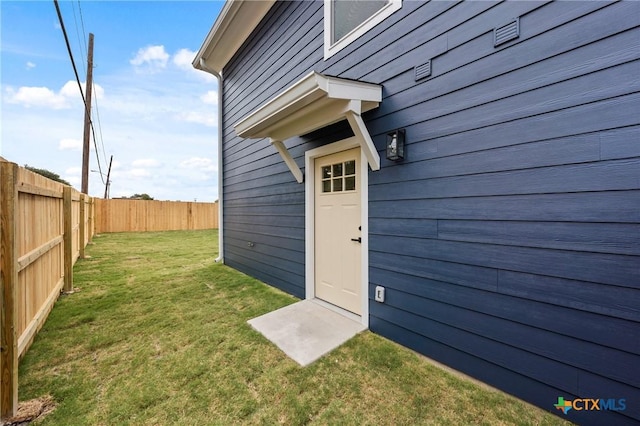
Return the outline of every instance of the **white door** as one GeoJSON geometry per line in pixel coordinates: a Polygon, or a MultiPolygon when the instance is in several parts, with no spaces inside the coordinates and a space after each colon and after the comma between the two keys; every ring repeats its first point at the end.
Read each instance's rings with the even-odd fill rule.
{"type": "Polygon", "coordinates": [[[314,191],[315,203],[315,297],[357,314],[361,315],[361,258],[362,254],[361,243],[361,203],[360,148],[355,148],[315,159],[315,186],[314,191]]]}

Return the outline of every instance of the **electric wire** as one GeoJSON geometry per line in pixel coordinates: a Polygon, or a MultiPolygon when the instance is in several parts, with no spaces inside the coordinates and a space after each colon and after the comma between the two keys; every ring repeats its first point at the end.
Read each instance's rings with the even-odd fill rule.
{"type": "MultiPolygon", "coordinates": [[[[102,124],[100,121],[100,111],[98,107],[98,95],[96,91],[96,96],[92,98],[92,102],[95,106],[95,116],[98,122],[98,134],[101,138],[97,141],[94,137],[94,146],[97,158],[100,154],[96,142],[98,142],[102,150],[102,158],[106,165],[107,161],[107,154],[104,147],[104,138],[102,135],[102,124]]],[[[87,62],[83,53],[88,50],[87,48],[87,33],[84,27],[84,17],[82,14],[82,7],[80,4],[80,0],[78,0],[78,13],[80,16],[80,23],[82,27],[82,39],[78,35],[78,44],[80,44],[80,52],[84,61],[87,62]]],[[[78,32],[78,21],[76,20],[75,7],[73,9],[73,16],[76,27],[76,32],[78,32]]],[[[91,117],[94,118],[94,107],[91,110],[91,117]]],[[[104,176],[100,175],[100,179],[104,185],[104,176]]],[[[95,76],[93,80],[95,85],[95,76]]],[[[91,124],[93,127],[93,120],[91,124]]]]}
{"type": "MultiPolygon", "coordinates": [[[[86,40],[86,33],[84,30],[84,24],[82,27],[82,38],[81,36],[80,29],[78,23],[78,18],[76,12],[75,7],[73,3],[71,3],[72,8],[73,12],[74,22],[79,48],[80,46],[80,56],[81,56],[85,74],[85,81],[87,81],[88,67],[87,69],[88,62],[86,53],[88,49],[87,48],[85,38],[86,40]]],[[[100,155],[95,144],[95,137],[94,139],[94,146],[96,150],[96,156],[100,155]]],[[[80,2],[78,1],[79,14],[81,15],[80,2]]],[[[100,176],[101,181],[104,185],[104,178],[100,176]]],[[[93,107],[91,110],[92,118],[93,116],[93,107]]],[[[94,122],[91,122],[92,127],[94,122]]]]}
{"type": "MultiPolygon", "coordinates": [[[[86,48],[83,52],[82,45],[82,41],[79,28],[78,21],[73,3],[71,3],[72,8],[73,12],[74,22],[77,37],[80,48],[83,67],[85,74],[85,80],[86,82],[87,69],[85,65],[87,63],[87,59],[85,54],[86,48]]],[[[86,33],[85,35],[83,31],[83,37],[86,37],[86,33]]]]}
{"type": "MultiPolygon", "coordinates": [[[[87,52],[88,50],[87,44],[86,40],[87,40],[84,24],[82,11],[80,3],[80,0],[78,0],[78,10],[79,12],[81,25],[83,38],[82,37],[82,42],[84,50],[84,52],[87,52]]],[[[86,61],[86,57],[85,55],[85,59],[86,61]]]]}
{"type": "Polygon", "coordinates": [[[106,163],[106,155],[103,136],[102,131],[100,116],[98,105],[97,95],[95,101],[95,106],[96,116],[98,127],[98,132],[100,136],[100,141],[102,149],[103,158],[105,161],[105,165],[106,163]]]}
{"type": "Polygon", "coordinates": [[[58,2],[58,0],[53,0],[61,27],[65,41],[67,49],[72,65],[83,103],[85,107],[85,112],[88,116],[89,121],[93,136],[94,144],[95,149],[96,147],[96,157],[99,171],[102,180],[102,172],[101,165],[97,149],[96,139],[95,134],[95,130],[91,118],[90,114],[87,114],[90,110],[87,104],[82,87],[75,62],[62,16],[58,2]]]}
{"type": "MultiPolygon", "coordinates": [[[[101,146],[102,150],[103,159],[106,165],[106,154],[103,134],[101,125],[100,114],[98,104],[98,98],[97,93],[94,99],[93,97],[93,102],[95,105],[95,110],[98,127],[98,133],[100,137],[99,141],[101,146]]],[[[82,30],[83,37],[82,39],[84,47],[84,51],[88,50],[86,42],[86,33],[80,0],[77,0],[78,8],[82,30]]],[[[97,145],[96,148],[96,155],[99,156],[97,145]]],[[[105,183],[103,178],[101,175],[101,180],[105,183]]],[[[89,63],[87,62],[85,54],[85,62],[89,63]]],[[[75,12],[74,17],[75,19],[75,12]]],[[[93,115],[93,108],[92,113],[93,115]]]]}

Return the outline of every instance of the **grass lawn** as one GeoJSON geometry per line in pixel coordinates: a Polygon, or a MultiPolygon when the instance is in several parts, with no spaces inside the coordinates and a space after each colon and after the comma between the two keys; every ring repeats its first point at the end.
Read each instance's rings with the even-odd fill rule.
{"type": "Polygon", "coordinates": [[[562,419],[498,392],[491,391],[439,369],[411,351],[367,331],[310,366],[301,368],[247,324],[247,320],[294,302],[294,298],[214,261],[217,250],[217,231],[182,231],[178,232],[109,234],[94,238],[95,244],[88,247],[89,259],[79,261],[74,270],[75,294],[61,297],[19,368],[20,401],[51,394],[58,407],[39,424],[47,425],[180,424],[340,424],[405,425],[426,424],[449,425],[476,424],[563,424],[562,419]]]}

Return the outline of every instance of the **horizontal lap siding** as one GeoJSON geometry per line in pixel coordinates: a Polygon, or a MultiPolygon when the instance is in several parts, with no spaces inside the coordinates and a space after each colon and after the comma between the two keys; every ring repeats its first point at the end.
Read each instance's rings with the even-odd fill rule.
{"type": "MultiPolygon", "coordinates": [[[[308,72],[322,56],[322,42],[320,38],[314,43],[301,44],[296,41],[310,33],[315,38],[322,33],[322,4],[317,2],[277,3],[238,54],[224,70],[224,119],[223,138],[225,263],[298,297],[304,298],[304,233],[304,186],[297,183],[277,152],[267,140],[244,140],[236,136],[232,126],[308,72]]],[[[304,164],[304,152],[308,145],[298,140],[291,140],[286,143],[300,166],[304,164]]]]}
{"type": "MultiPolygon", "coordinates": [[[[404,2],[401,10],[325,62],[322,58],[322,2],[278,3],[225,71],[225,250],[228,263],[298,296],[304,296],[304,188],[295,182],[275,150],[265,141],[242,141],[235,136],[232,125],[310,71],[383,85],[383,103],[364,117],[381,157],[382,169],[369,175],[370,298],[376,285],[386,286],[386,303],[370,302],[370,329],[551,411],[558,397],[627,398],[626,412],[569,412],[568,418],[581,423],[622,423],[640,420],[640,59],[640,4],[634,2],[610,3],[598,2],[404,2]],[[406,160],[394,164],[383,157],[387,131],[406,128],[406,160]],[[516,17],[520,17],[520,37],[494,48],[493,30],[516,17]],[[415,82],[413,68],[431,59],[432,76],[415,82]]],[[[301,167],[305,151],[349,135],[342,124],[285,142],[301,167]]]]}
{"type": "MultiPolygon", "coordinates": [[[[495,6],[453,28],[429,33],[428,22],[422,35],[426,47],[406,51],[393,64],[393,46],[380,51],[384,65],[374,70],[364,61],[345,64],[341,74],[384,84],[386,98],[367,123],[382,154],[385,132],[403,126],[407,134],[406,161],[397,165],[383,159],[383,170],[370,174],[370,294],[376,285],[386,286],[386,304],[371,302],[371,329],[551,410],[558,396],[627,398],[628,409],[622,413],[569,413],[569,418],[582,423],[629,422],[640,417],[636,401],[640,401],[640,127],[640,8],[635,4],[581,3],[525,3],[495,6]],[[491,28],[508,22],[508,15],[520,17],[521,37],[494,49],[491,28]],[[415,82],[412,67],[432,59],[432,77],[415,82]],[[531,379],[540,386],[525,385],[531,379]]],[[[439,16],[437,26],[463,5],[458,5],[439,16]]]]}

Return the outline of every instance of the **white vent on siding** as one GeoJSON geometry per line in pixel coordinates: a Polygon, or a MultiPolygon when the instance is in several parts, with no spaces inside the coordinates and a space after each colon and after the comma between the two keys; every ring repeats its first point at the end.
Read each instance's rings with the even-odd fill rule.
{"type": "Polygon", "coordinates": [[[516,18],[515,20],[505,25],[498,27],[494,29],[494,47],[512,40],[519,37],[519,18],[516,18]]]}
{"type": "Polygon", "coordinates": [[[431,75],[431,59],[424,64],[415,67],[415,81],[417,81],[423,78],[425,78],[431,75]]]}

